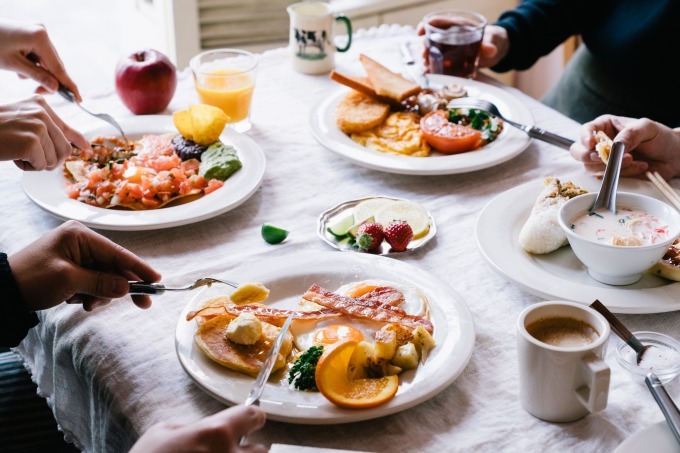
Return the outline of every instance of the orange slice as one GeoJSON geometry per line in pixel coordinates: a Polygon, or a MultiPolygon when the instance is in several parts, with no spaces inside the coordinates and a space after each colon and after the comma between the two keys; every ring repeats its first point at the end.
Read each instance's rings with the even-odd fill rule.
{"type": "Polygon", "coordinates": [[[324,396],[334,404],[341,407],[353,409],[362,409],[371,408],[385,403],[394,397],[398,389],[399,381],[396,375],[373,378],[350,379],[348,372],[349,361],[358,343],[353,340],[347,340],[326,347],[317,364],[315,377],[318,389],[324,396]]]}

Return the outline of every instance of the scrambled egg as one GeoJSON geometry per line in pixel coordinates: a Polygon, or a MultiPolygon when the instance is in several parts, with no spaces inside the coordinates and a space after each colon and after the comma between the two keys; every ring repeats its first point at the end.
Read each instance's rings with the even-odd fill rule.
{"type": "Polygon", "coordinates": [[[384,123],[366,131],[351,134],[352,139],[363,146],[376,151],[416,157],[424,157],[430,155],[430,148],[424,138],[419,126],[420,116],[414,113],[404,112],[396,112],[389,115],[384,123]]]}

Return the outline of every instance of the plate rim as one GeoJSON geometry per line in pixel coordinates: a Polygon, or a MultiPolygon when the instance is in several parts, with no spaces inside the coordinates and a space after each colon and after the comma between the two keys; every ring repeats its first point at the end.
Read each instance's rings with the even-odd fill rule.
{"type": "MultiPolygon", "coordinates": [[[[355,206],[362,201],[373,199],[387,199],[399,201],[407,201],[412,202],[414,201],[404,198],[382,195],[359,198],[342,202],[322,212],[317,219],[317,234],[322,241],[339,251],[346,252],[359,252],[351,249],[342,248],[336,243],[330,240],[326,230],[327,225],[324,221],[332,211],[337,211],[341,208],[346,209],[353,205],[355,206]]],[[[392,252],[388,251],[379,253],[371,253],[374,255],[396,257],[410,253],[424,246],[432,240],[437,235],[437,227],[434,218],[429,210],[423,206],[428,215],[430,222],[428,233],[420,238],[421,242],[416,246],[401,252],[392,252]]]]}
{"type": "MultiPolygon", "coordinates": [[[[680,310],[680,281],[650,288],[630,288],[610,286],[593,281],[591,286],[565,279],[547,271],[540,266],[526,264],[525,260],[515,259],[511,267],[497,258],[502,255],[517,256],[519,245],[515,234],[510,242],[498,238],[494,241],[492,236],[484,233],[488,226],[499,219],[504,207],[518,201],[527,205],[523,207],[517,207],[515,217],[527,216],[543,186],[543,177],[519,185],[498,194],[488,202],[479,213],[475,228],[475,240],[478,249],[487,263],[497,273],[526,291],[549,300],[567,300],[587,304],[598,298],[614,313],[641,314],[661,313],[680,310]],[[669,293],[670,286],[677,293],[675,302],[669,293]]],[[[649,195],[662,200],[649,182],[631,178],[622,178],[619,185],[619,190],[631,192],[626,187],[649,189],[649,195]]],[[[582,186],[596,184],[592,175],[576,174],[557,178],[564,180],[570,180],[582,186]]],[[[506,222],[509,226],[508,231],[512,235],[520,220],[515,219],[515,223],[505,217],[506,222]]],[[[525,252],[531,260],[540,259],[540,255],[533,256],[525,252]]],[[[586,275],[585,266],[581,272],[586,275]]]]}
{"type": "MultiPolygon", "coordinates": [[[[328,150],[353,163],[371,169],[390,173],[410,175],[449,175],[476,171],[502,164],[524,152],[534,139],[518,129],[509,126],[502,134],[509,133],[509,139],[516,141],[515,148],[496,158],[492,157],[480,162],[468,157],[480,152],[488,151],[493,152],[498,149],[491,148],[451,155],[441,155],[425,157],[400,156],[369,150],[354,142],[340,131],[334,121],[323,121],[329,110],[334,109],[343,94],[349,91],[347,87],[339,86],[335,92],[325,97],[310,110],[308,124],[313,137],[328,150]],[[345,136],[339,140],[331,136],[327,131],[338,137],[345,136]],[[471,163],[464,162],[472,159],[471,163]]],[[[443,75],[431,75],[432,82],[440,84],[457,83],[481,91],[480,97],[490,97],[499,105],[498,98],[505,104],[512,104],[511,112],[503,112],[507,117],[527,125],[534,125],[534,118],[529,109],[519,98],[497,86],[475,80],[443,75]]],[[[493,146],[495,142],[487,146],[493,146]]]]}
{"type": "MultiPolygon", "coordinates": [[[[354,410],[338,408],[326,401],[323,416],[316,415],[313,407],[305,407],[305,415],[291,415],[291,407],[284,408],[288,412],[282,413],[281,403],[268,401],[267,392],[268,384],[261,401],[261,406],[272,420],[300,424],[321,425],[326,424],[347,423],[377,418],[403,411],[419,404],[435,396],[454,382],[467,366],[471,358],[476,341],[476,331],[472,313],[463,298],[442,279],[405,262],[375,255],[359,255],[341,254],[327,250],[322,252],[314,251],[300,252],[248,264],[250,273],[253,268],[259,267],[261,273],[263,262],[267,262],[266,266],[284,265],[286,272],[291,272],[292,262],[300,266],[307,262],[316,263],[323,260],[324,264],[332,263],[333,267],[346,265],[351,266],[361,261],[364,266],[375,266],[378,262],[388,270],[398,269],[402,272],[413,272],[417,281],[437,282],[436,292],[444,292],[448,297],[446,306],[438,304],[436,310],[441,310],[447,328],[445,332],[454,327],[461,333],[457,336],[447,335],[455,343],[443,342],[441,355],[451,348],[450,356],[440,356],[436,363],[443,362],[436,370],[439,374],[427,375],[427,386],[410,387],[402,394],[398,393],[390,402],[372,409],[354,410]]],[[[184,348],[192,349],[196,348],[192,332],[189,340],[183,338],[187,329],[195,333],[195,323],[188,324],[185,319],[186,315],[198,302],[200,293],[186,305],[179,316],[175,333],[175,349],[181,366],[193,382],[203,391],[225,404],[231,405],[240,403],[228,399],[207,386],[200,378],[192,367],[191,358],[185,355],[184,348]],[[185,341],[190,341],[191,345],[184,345],[185,341]]],[[[244,376],[224,368],[223,373],[228,374],[234,373],[237,378],[244,376]]],[[[230,271],[230,279],[237,272],[244,267],[230,271]]],[[[430,301],[432,309],[435,302],[430,301]]]]}
{"type": "MultiPolygon", "coordinates": [[[[66,197],[65,187],[59,193],[54,201],[47,200],[38,187],[50,180],[52,185],[61,185],[63,179],[61,166],[55,170],[42,172],[24,172],[22,176],[22,188],[30,200],[43,210],[62,220],[76,220],[91,228],[115,231],[138,231],[162,229],[191,224],[212,218],[234,209],[249,199],[259,188],[263,181],[266,168],[266,157],[260,146],[251,138],[226,127],[219,138],[228,143],[239,143],[235,146],[242,161],[250,162],[245,185],[238,186],[239,194],[236,198],[227,193],[218,198],[222,203],[206,202],[195,205],[206,197],[185,204],[157,210],[135,211],[113,211],[88,205],[66,197]],[[74,210],[67,214],[63,213],[62,203],[66,203],[74,210]],[[185,211],[195,211],[188,216],[179,216],[180,212],[171,210],[180,207],[183,215],[185,211]],[[152,217],[160,213],[162,220],[154,221],[152,217]],[[205,210],[203,205],[214,208],[205,210]],[[128,221],[128,217],[135,220],[128,221]]],[[[145,115],[136,117],[126,117],[119,120],[120,126],[136,132],[128,132],[128,135],[141,135],[147,133],[167,133],[175,131],[171,115],[145,115]]],[[[110,126],[91,122],[80,129],[85,136],[94,136],[102,134],[117,134],[110,126]]]]}

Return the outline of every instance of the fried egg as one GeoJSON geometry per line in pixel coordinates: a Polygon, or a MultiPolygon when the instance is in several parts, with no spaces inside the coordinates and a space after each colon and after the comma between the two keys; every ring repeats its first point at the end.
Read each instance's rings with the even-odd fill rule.
{"type": "Polygon", "coordinates": [[[429,305],[426,297],[418,288],[400,283],[385,280],[371,279],[347,284],[342,286],[335,291],[338,294],[349,297],[357,298],[369,293],[379,287],[387,287],[392,288],[400,292],[403,296],[403,301],[398,303],[392,304],[404,310],[409,314],[429,318],[429,305]]]}
{"type": "Polygon", "coordinates": [[[300,350],[306,350],[313,346],[328,346],[337,342],[346,340],[365,341],[373,342],[376,331],[383,327],[384,323],[364,319],[340,317],[327,319],[317,322],[314,320],[303,322],[296,322],[291,325],[290,330],[294,337],[295,346],[300,350]]]}

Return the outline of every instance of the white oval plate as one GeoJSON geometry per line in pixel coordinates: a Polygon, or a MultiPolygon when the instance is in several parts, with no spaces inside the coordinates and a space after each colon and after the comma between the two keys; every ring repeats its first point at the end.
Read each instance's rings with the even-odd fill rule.
{"type": "Polygon", "coordinates": [[[680,453],[680,446],[673,435],[666,421],[662,421],[637,431],[625,440],[615,449],[614,453],[637,453],[642,452],[665,453],[680,453]]]}
{"type": "MultiPolygon", "coordinates": [[[[648,274],[635,284],[623,286],[611,286],[598,282],[589,276],[585,267],[567,245],[546,255],[533,255],[524,251],[518,241],[519,233],[543,187],[542,180],[535,180],[516,187],[497,196],[484,207],[478,218],[476,229],[476,242],[483,256],[496,271],[529,292],[548,299],[567,300],[590,304],[597,298],[612,311],[618,313],[654,313],[680,310],[680,284],[648,274]]],[[[639,193],[663,200],[651,183],[637,179],[621,178],[618,191],[639,193]]],[[[560,178],[571,181],[590,191],[598,192],[601,181],[587,175],[560,178]]]]}
{"type": "MultiPolygon", "coordinates": [[[[223,142],[234,146],[242,163],[242,168],[231,176],[220,189],[191,202],[154,210],[138,211],[128,211],[100,208],[69,198],[66,193],[66,179],[61,168],[47,172],[23,172],[23,188],[28,197],[40,207],[58,218],[65,220],[74,219],[92,228],[127,231],[159,229],[189,224],[214,217],[237,207],[255,193],[262,181],[265,169],[265,157],[263,151],[251,138],[226,128],[220,138],[223,142]]],[[[121,119],[119,123],[130,140],[136,140],[145,134],[159,134],[176,132],[171,115],[148,115],[121,119]]],[[[119,135],[110,125],[94,124],[82,131],[86,137],[91,138],[101,135],[119,135]]]]}
{"type": "MultiPolygon", "coordinates": [[[[433,397],[453,382],[466,366],[471,356],[475,340],[473,319],[467,305],[445,282],[430,274],[402,261],[373,255],[342,253],[327,251],[289,255],[255,263],[235,269],[223,277],[240,282],[260,282],[270,289],[269,305],[279,308],[294,308],[302,295],[314,283],[333,291],[344,284],[365,279],[384,279],[419,287],[429,300],[436,344],[424,364],[400,375],[400,385],[396,396],[386,404],[367,410],[353,410],[336,407],[317,392],[301,392],[288,389],[287,383],[270,380],[264,390],[260,405],[272,420],[305,424],[330,424],[372,419],[404,410],[433,397]]],[[[178,321],[175,340],[177,354],[184,369],[201,388],[216,399],[230,405],[243,403],[255,379],[233,371],[212,362],[195,344],[194,337],[196,329],[196,321],[186,321],[186,314],[207,298],[233,291],[218,284],[201,291],[183,310],[178,321]]]]}
{"type": "MultiPolygon", "coordinates": [[[[451,155],[435,153],[427,157],[419,157],[401,156],[375,151],[364,147],[355,142],[337,127],[335,110],[339,102],[350,89],[344,87],[323,100],[312,109],[310,116],[310,125],[312,134],[318,142],[333,152],[361,166],[390,173],[417,175],[443,175],[470,172],[490,167],[510,160],[526,149],[532,140],[526,133],[506,124],[502,132],[495,141],[475,151],[451,155]]],[[[509,119],[527,125],[532,125],[534,121],[529,109],[519,100],[507,92],[497,87],[477,81],[442,75],[429,75],[433,84],[446,84],[457,83],[466,87],[469,96],[488,100],[495,104],[501,113],[509,119]]]]}

